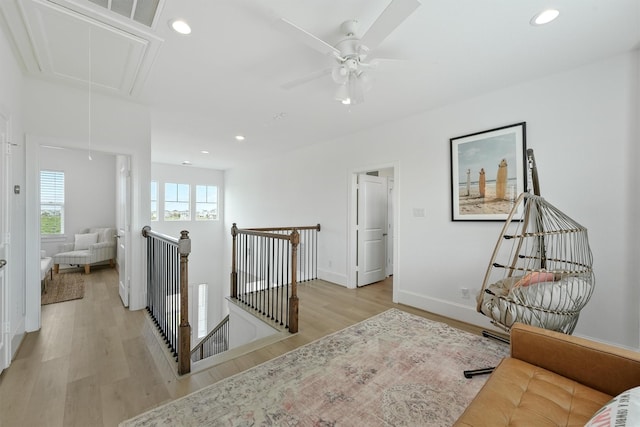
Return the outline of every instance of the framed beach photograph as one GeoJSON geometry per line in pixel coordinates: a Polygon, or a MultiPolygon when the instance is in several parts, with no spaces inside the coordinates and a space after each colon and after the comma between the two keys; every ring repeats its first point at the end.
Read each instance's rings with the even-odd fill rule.
{"type": "Polygon", "coordinates": [[[450,139],[451,148],[452,221],[502,221],[506,220],[519,194],[526,190],[527,176],[525,153],[526,153],[526,122],[515,124],[450,139]]]}

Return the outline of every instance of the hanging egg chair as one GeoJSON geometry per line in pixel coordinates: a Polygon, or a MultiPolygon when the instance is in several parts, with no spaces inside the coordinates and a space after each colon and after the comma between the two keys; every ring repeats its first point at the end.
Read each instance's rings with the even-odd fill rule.
{"type": "Polygon", "coordinates": [[[491,323],[508,332],[515,321],[569,334],[575,329],[581,309],[587,304],[593,292],[595,280],[592,268],[592,254],[588,242],[587,229],[565,214],[540,196],[536,168],[532,150],[526,150],[535,194],[524,192],[517,199],[502,229],[488,267],[477,302],[477,310],[491,319],[491,323]]]}

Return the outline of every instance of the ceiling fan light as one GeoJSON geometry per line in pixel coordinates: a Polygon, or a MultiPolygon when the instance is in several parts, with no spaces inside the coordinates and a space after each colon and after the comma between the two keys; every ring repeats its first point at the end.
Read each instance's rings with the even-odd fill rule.
{"type": "Polygon", "coordinates": [[[359,104],[364,102],[364,91],[362,83],[355,73],[351,73],[349,76],[349,80],[346,86],[347,86],[349,97],[351,101],[351,104],[359,104]]]}
{"type": "Polygon", "coordinates": [[[344,104],[350,104],[351,100],[350,101],[349,91],[346,84],[341,84],[336,91],[335,96],[334,98],[344,104]]]}
{"type": "Polygon", "coordinates": [[[337,66],[332,69],[332,77],[334,81],[335,82],[339,84],[343,84],[347,82],[348,77],[348,73],[346,69],[342,66],[337,66]]]}

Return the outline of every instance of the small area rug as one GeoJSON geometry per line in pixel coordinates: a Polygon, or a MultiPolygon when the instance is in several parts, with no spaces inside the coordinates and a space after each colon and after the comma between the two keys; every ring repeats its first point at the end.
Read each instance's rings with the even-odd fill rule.
{"type": "Polygon", "coordinates": [[[84,294],[84,280],[81,273],[77,273],[64,273],[54,274],[53,280],[47,280],[46,291],[41,296],[41,305],[51,304],[66,301],[83,298],[84,294]]]}
{"type": "Polygon", "coordinates": [[[496,365],[508,352],[508,346],[455,328],[395,309],[390,310],[299,348],[267,362],[121,423],[121,427],[146,426],[425,426],[451,426],[477,393],[486,380],[486,375],[465,379],[462,370],[496,365]]]}

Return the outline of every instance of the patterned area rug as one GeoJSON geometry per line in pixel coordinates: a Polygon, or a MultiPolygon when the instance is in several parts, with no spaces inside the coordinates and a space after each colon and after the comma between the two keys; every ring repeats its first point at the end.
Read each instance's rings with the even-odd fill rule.
{"type": "Polygon", "coordinates": [[[47,280],[45,291],[41,296],[41,305],[44,305],[83,298],[84,294],[84,281],[81,273],[77,273],[64,273],[54,274],[52,281],[48,279],[47,280]]]}
{"type": "Polygon", "coordinates": [[[381,314],[299,348],[277,358],[121,423],[121,427],[144,426],[426,426],[451,426],[486,381],[486,375],[465,379],[462,370],[496,365],[509,351],[506,345],[392,308],[381,314]]]}

